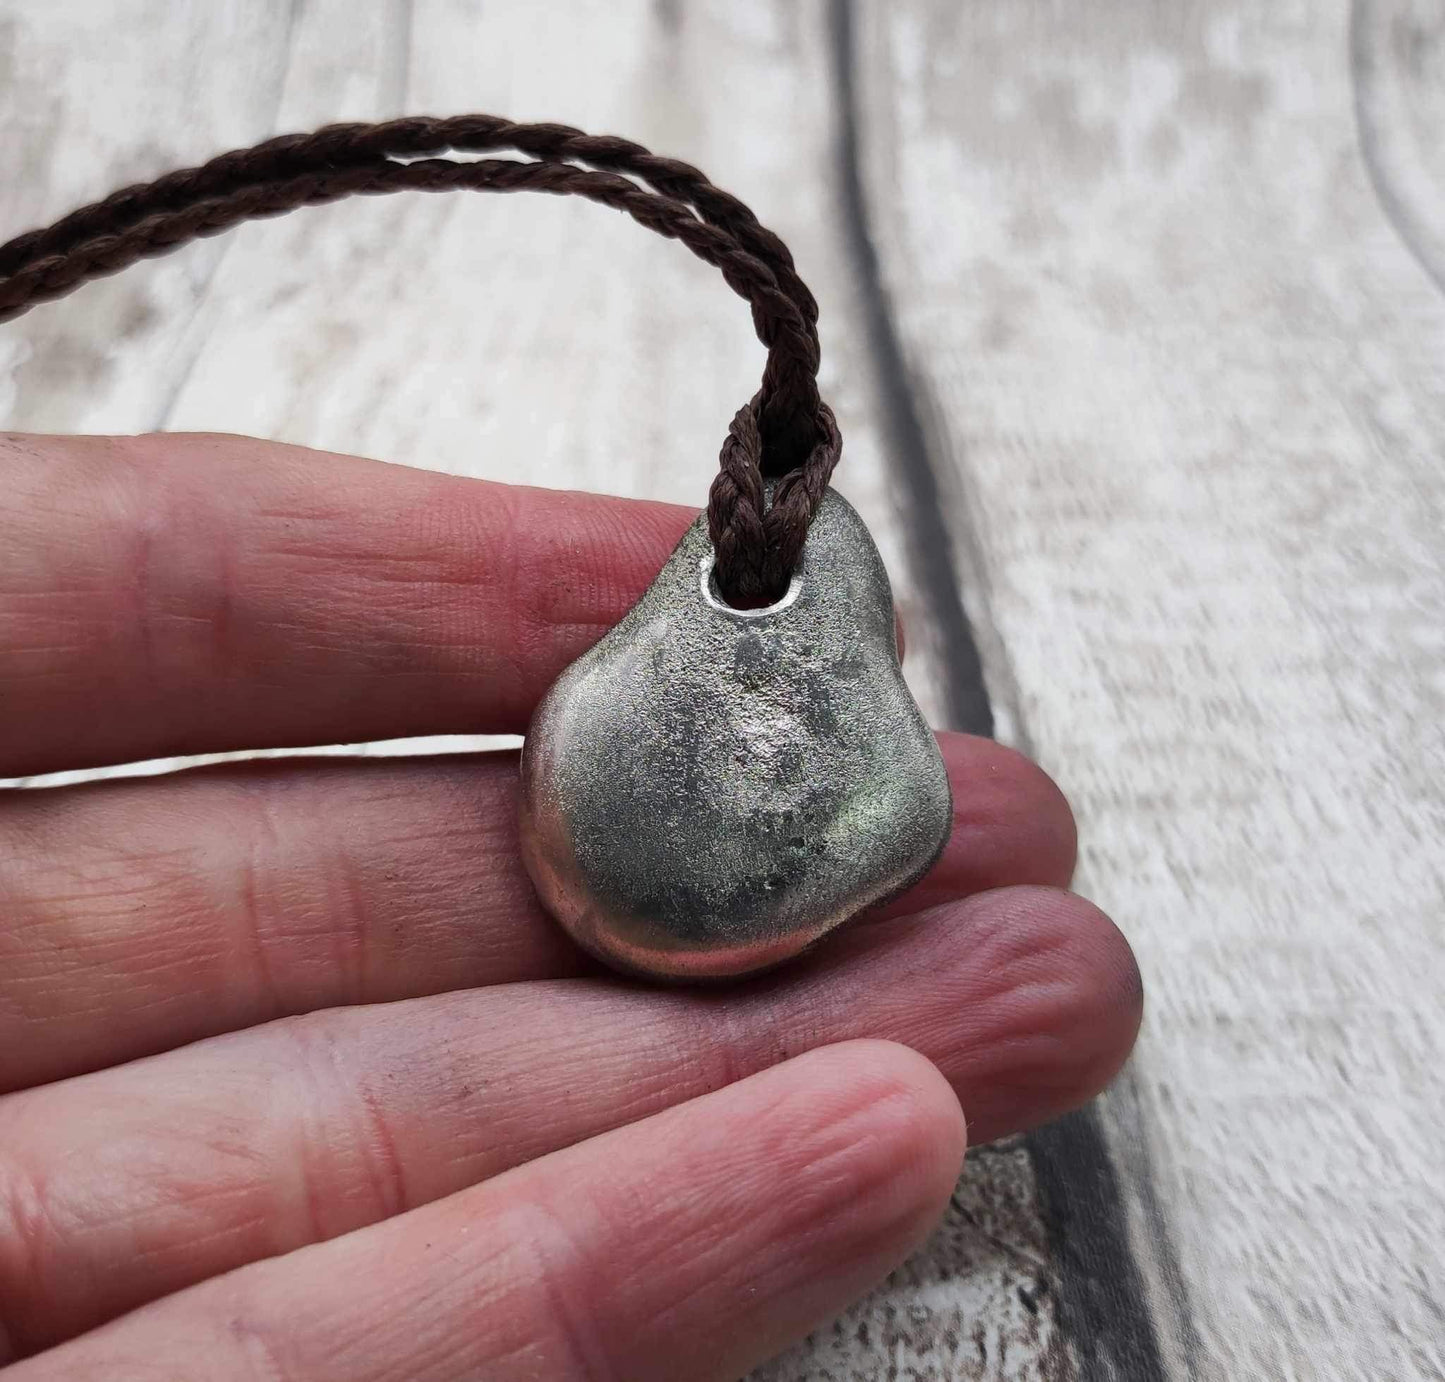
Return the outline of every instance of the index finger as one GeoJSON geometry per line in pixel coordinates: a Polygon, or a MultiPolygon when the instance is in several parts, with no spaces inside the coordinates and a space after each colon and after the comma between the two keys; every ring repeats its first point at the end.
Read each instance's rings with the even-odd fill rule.
{"type": "Polygon", "coordinates": [[[490,483],[240,437],[170,434],[135,438],[11,437],[0,444],[0,777],[170,755],[449,733],[521,732],[536,701],[558,672],[622,616],[650,581],[694,514],[681,507],[490,483]]]}

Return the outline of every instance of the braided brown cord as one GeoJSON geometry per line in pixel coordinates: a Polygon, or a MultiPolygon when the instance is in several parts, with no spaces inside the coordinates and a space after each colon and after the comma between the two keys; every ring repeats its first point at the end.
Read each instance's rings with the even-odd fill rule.
{"type": "Polygon", "coordinates": [[[465,188],[573,193],[626,212],[641,223],[683,244],[721,270],[727,283],[752,304],[755,329],[769,352],[762,388],[733,420],[709,498],[709,521],[721,590],[733,602],[770,601],[784,590],[842,445],[834,418],[817,393],[816,302],[798,277],[788,250],[746,207],[685,163],[658,157],[632,142],[555,125],[520,125],[494,116],[470,115],[448,119],[412,118],[379,125],[337,125],[306,135],[285,136],[119,192],[0,247],[0,322],[38,302],[63,295],[81,283],[239,223],[358,193],[465,188]],[[420,159],[402,164],[393,160],[449,148],[471,152],[514,147],[542,161],[420,159]],[[781,477],[768,507],[763,498],[763,475],[781,477]],[[591,163],[594,172],[563,160],[591,163]]]}

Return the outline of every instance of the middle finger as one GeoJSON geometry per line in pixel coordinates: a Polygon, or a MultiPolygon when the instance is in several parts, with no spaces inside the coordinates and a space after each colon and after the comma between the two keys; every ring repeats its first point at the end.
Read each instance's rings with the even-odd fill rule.
{"type": "MultiPolygon", "coordinates": [[[[53,790],[0,792],[0,1091],[51,1080],[289,1014],[344,1004],[388,1001],[458,988],[574,974],[585,962],[539,907],[519,860],[516,841],[517,755],[508,752],[455,759],[282,761],[53,790]]],[[[955,830],[941,861],[904,903],[915,908],[1008,883],[1066,884],[1073,864],[1073,825],[1067,806],[1049,779],[1024,758],[990,741],[947,733],[940,740],[955,791],[955,830]]]]}

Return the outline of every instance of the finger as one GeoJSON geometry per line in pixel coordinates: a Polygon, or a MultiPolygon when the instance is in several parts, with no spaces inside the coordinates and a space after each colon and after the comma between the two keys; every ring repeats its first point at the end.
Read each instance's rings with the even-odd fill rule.
{"type": "Polygon", "coordinates": [[[1072,879],[1077,857],[1077,829],[1073,813],[1061,790],[1043,770],[1024,755],[988,739],[945,731],[938,734],[939,746],[948,772],[953,801],[953,827],[938,861],[919,883],[874,914],[880,918],[896,917],[988,889],[1027,883],[1066,888],[1072,879]]]}
{"type": "Polygon", "coordinates": [[[201,1286],[14,1370],[15,1382],[91,1376],[124,1379],[165,1375],[251,1382],[259,1374],[319,1382],[451,1382],[456,1379],[615,1378],[730,1382],[844,1307],[918,1247],[947,1204],[964,1152],[963,1120],[949,1088],[923,1059],[900,1047],[870,1041],[820,1051],[380,1225],[201,1286]]]}
{"type": "Polygon", "coordinates": [[[934,1061],[973,1114],[973,1140],[988,1140],[1056,1116],[1091,1096],[1114,1074],[1131,1047],[1140,1017],[1139,978],[1126,942],[1096,908],[1061,891],[1025,888],[992,892],[909,919],[859,929],[795,971],[726,992],[659,992],[589,980],[515,985],[364,1009],[338,1009],[227,1036],[129,1066],[11,1096],[0,1107],[0,1294],[16,1344],[37,1348],[205,1277],[407,1210],[533,1158],[724,1085],[807,1049],[862,1036],[899,1040],[934,1061]]]}
{"type": "MultiPolygon", "coordinates": [[[[592,967],[541,911],[517,855],[515,755],[508,752],[456,759],[276,762],[0,796],[0,1091],[52,1080],[285,1015],[344,1004],[381,1002],[459,988],[567,975],[592,967]]],[[[1068,807],[1046,776],[1026,759],[989,741],[945,733],[940,740],[954,789],[955,832],[933,872],[891,914],[1006,884],[1068,882],[1075,837],[1068,807]]]]}
{"type": "Polygon", "coordinates": [[[236,437],[169,435],[134,439],[0,437],[0,776],[199,751],[339,742],[445,732],[520,731],[550,680],[619,618],[649,583],[694,514],[678,507],[499,485],[236,437]]]}

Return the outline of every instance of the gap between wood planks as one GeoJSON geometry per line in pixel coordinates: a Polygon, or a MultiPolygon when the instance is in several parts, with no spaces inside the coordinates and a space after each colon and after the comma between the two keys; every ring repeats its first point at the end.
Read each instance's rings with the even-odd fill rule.
{"type": "MultiPolygon", "coordinates": [[[[868,339],[882,394],[882,424],[906,498],[905,507],[915,541],[908,549],[915,581],[941,634],[945,703],[952,727],[991,736],[995,724],[978,645],[960,594],[960,569],[951,529],[969,531],[970,515],[964,514],[951,526],[945,514],[934,454],[945,444],[935,412],[933,429],[926,428],[918,399],[926,378],[910,367],[899,339],[871,231],[862,172],[855,49],[854,0],[831,0],[830,25],[838,129],[837,152],[846,241],[858,275],[868,339]]],[[[1124,1195],[1097,1108],[1090,1106],[1027,1135],[1025,1141],[1036,1175],[1041,1208],[1053,1256],[1051,1271],[1061,1327],[1084,1382],[1154,1382],[1167,1374],[1150,1304],[1135,1257],[1124,1195]]],[[[1132,1191],[1144,1205],[1150,1254],[1167,1288],[1163,1304],[1175,1317],[1166,1324],[1173,1339],[1192,1338],[1188,1301],[1160,1201],[1153,1191],[1139,1103],[1131,1097],[1114,1111],[1131,1146],[1132,1191]]],[[[1016,738],[1028,746],[1016,694],[1011,709],[1016,738]]],[[[992,628],[988,635],[1007,666],[1002,640],[992,628]]],[[[975,552],[966,565],[980,571],[984,562],[975,552]]]]}

